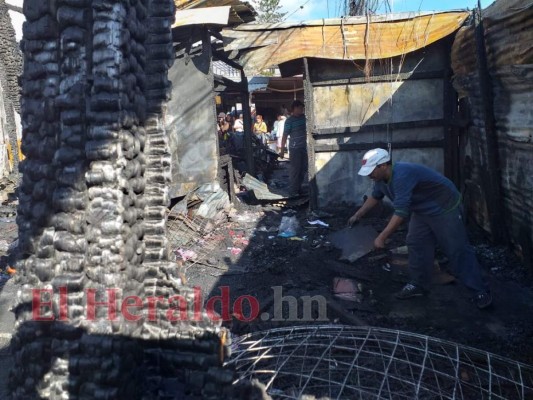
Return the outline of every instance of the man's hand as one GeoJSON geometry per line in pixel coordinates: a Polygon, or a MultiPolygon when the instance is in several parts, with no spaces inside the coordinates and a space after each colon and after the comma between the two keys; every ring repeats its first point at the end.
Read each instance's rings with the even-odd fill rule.
{"type": "Polygon", "coordinates": [[[279,153],[279,157],[283,159],[285,154],[285,151],[283,150],[282,149],[279,153]]]}
{"type": "Polygon", "coordinates": [[[385,247],[385,242],[386,238],[384,238],[380,235],[378,235],[378,236],[374,241],[374,247],[377,249],[384,249],[385,247]]]}
{"type": "Polygon", "coordinates": [[[362,216],[359,212],[359,211],[357,212],[349,218],[348,222],[348,226],[352,226],[358,222],[362,217],[362,216]]]}

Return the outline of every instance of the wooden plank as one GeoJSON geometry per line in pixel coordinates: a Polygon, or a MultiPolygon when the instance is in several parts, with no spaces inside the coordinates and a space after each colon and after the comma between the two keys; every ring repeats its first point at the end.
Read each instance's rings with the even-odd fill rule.
{"type": "MultiPolygon", "coordinates": [[[[408,80],[429,79],[441,78],[443,75],[443,71],[428,71],[420,72],[412,71],[407,73],[384,75],[377,75],[366,77],[321,81],[312,82],[313,87],[327,86],[344,85],[374,82],[392,82],[408,80]]],[[[451,76],[451,74],[447,77],[451,76]]]]}
{"type": "MultiPolygon", "coordinates": [[[[373,143],[353,143],[347,144],[325,145],[315,145],[315,153],[322,152],[356,151],[363,151],[375,148],[387,148],[389,143],[381,142],[375,142],[373,143]]],[[[444,140],[438,141],[420,141],[398,142],[394,142],[394,149],[408,149],[431,148],[442,148],[444,145],[444,140]]]]}
{"type": "Polygon", "coordinates": [[[437,79],[409,80],[403,81],[371,83],[337,86],[322,86],[313,88],[314,93],[315,125],[320,129],[342,127],[376,125],[425,120],[443,120],[442,76],[437,79]]]}
{"type": "Polygon", "coordinates": [[[476,24],[475,31],[476,48],[478,61],[478,69],[480,89],[480,95],[482,102],[482,115],[486,137],[487,151],[487,173],[490,179],[482,182],[487,199],[486,203],[489,216],[491,233],[494,240],[501,243],[507,243],[508,239],[505,219],[502,211],[504,208],[501,193],[501,169],[499,163],[499,158],[498,137],[494,115],[492,86],[491,77],[489,71],[486,53],[485,34],[483,25],[483,21],[480,15],[482,11],[478,8],[475,13],[476,17],[474,19],[476,24]]]}
{"type": "Polygon", "coordinates": [[[383,124],[356,126],[325,128],[316,128],[311,132],[315,135],[319,135],[322,137],[328,137],[358,133],[372,133],[390,130],[392,130],[422,128],[442,126],[444,125],[444,119],[435,119],[433,120],[425,120],[402,122],[383,124]]]}
{"type": "Polygon", "coordinates": [[[230,6],[225,6],[221,7],[200,8],[181,10],[177,10],[175,14],[175,20],[172,26],[172,28],[195,25],[227,26],[229,21],[229,16],[231,8],[230,6]]]}
{"type": "Polygon", "coordinates": [[[308,61],[307,58],[304,58],[304,95],[306,107],[306,118],[307,140],[308,172],[310,209],[314,210],[318,208],[318,188],[316,180],[315,146],[315,141],[312,132],[312,128],[315,122],[314,119],[313,104],[314,106],[313,97],[313,91],[310,80],[308,61]]]}
{"type": "MultiPolygon", "coordinates": [[[[244,145],[245,159],[248,173],[255,176],[255,168],[253,156],[252,137],[252,132],[251,130],[252,124],[249,94],[247,89],[243,94],[242,105],[243,109],[242,110],[244,126],[244,145]]],[[[248,89],[248,80],[243,70],[241,70],[241,82],[248,89]]]]}

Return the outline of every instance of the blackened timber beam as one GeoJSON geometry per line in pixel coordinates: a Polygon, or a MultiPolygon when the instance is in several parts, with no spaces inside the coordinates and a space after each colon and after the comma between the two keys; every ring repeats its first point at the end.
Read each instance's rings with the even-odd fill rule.
{"type": "MultiPolygon", "coordinates": [[[[446,51],[444,56],[446,68],[442,78],[443,80],[443,108],[444,130],[444,168],[445,176],[449,178],[459,188],[459,167],[457,127],[452,122],[457,112],[457,94],[454,89],[450,78],[452,74],[450,51],[446,51]]],[[[447,47],[451,49],[452,42],[449,37],[445,42],[447,47]]]]}
{"type": "Polygon", "coordinates": [[[492,237],[496,242],[505,243],[508,241],[507,237],[505,220],[503,212],[504,208],[501,193],[501,171],[499,163],[498,135],[496,129],[496,125],[494,117],[492,83],[489,71],[486,52],[485,35],[480,4],[478,0],[478,6],[475,10],[475,35],[480,91],[480,95],[482,103],[482,112],[485,131],[487,152],[486,157],[487,162],[484,179],[482,179],[482,183],[485,193],[490,226],[492,237]]]}
{"type": "Polygon", "coordinates": [[[215,31],[212,29],[208,29],[209,34],[217,39],[221,41],[224,41],[224,39],[220,32],[215,31]]]}
{"type": "Polygon", "coordinates": [[[9,10],[23,14],[23,8],[18,6],[13,5],[8,3],[6,3],[6,6],[8,9],[9,10]]]}
{"type": "Polygon", "coordinates": [[[316,180],[316,174],[315,141],[312,132],[312,127],[314,126],[315,114],[313,108],[314,103],[313,98],[314,94],[310,79],[308,60],[305,57],[303,61],[304,65],[304,95],[306,111],[307,148],[308,166],[309,195],[310,209],[314,210],[318,208],[318,186],[316,180]]]}
{"type": "Polygon", "coordinates": [[[234,61],[228,58],[225,54],[220,52],[220,51],[213,50],[213,57],[240,71],[244,70],[243,69],[241,65],[234,61]]]}
{"type": "MultiPolygon", "coordinates": [[[[315,153],[324,152],[356,151],[366,151],[375,148],[387,148],[388,144],[385,142],[374,142],[370,143],[353,143],[343,144],[325,145],[315,144],[314,149],[315,153]]],[[[441,148],[445,145],[443,140],[437,140],[433,141],[417,141],[395,142],[394,145],[394,149],[404,149],[427,148],[441,148]]]]}
{"type": "Polygon", "coordinates": [[[334,86],[352,84],[356,84],[372,82],[392,82],[408,80],[437,79],[442,79],[443,74],[446,71],[424,71],[420,72],[411,72],[396,74],[379,75],[375,76],[351,78],[343,79],[311,82],[313,87],[326,86],[334,86]]]}
{"type": "Polygon", "coordinates": [[[215,91],[218,92],[223,92],[229,89],[230,90],[234,90],[239,92],[239,93],[248,91],[247,90],[247,86],[246,88],[241,80],[241,82],[236,82],[219,75],[215,75],[214,79],[215,81],[215,91]]]}
{"type": "Polygon", "coordinates": [[[354,126],[327,128],[316,128],[311,132],[315,135],[334,135],[356,133],[371,133],[389,130],[410,129],[418,128],[437,127],[444,125],[444,119],[435,119],[433,120],[428,120],[412,121],[370,125],[354,126]]]}
{"type": "Polygon", "coordinates": [[[244,126],[244,145],[245,159],[248,173],[250,173],[253,177],[255,174],[255,168],[253,155],[252,138],[252,124],[250,104],[249,94],[247,89],[248,87],[248,80],[243,70],[241,70],[241,83],[246,86],[246,91],[243,92],[242,107],[243,118],[244,126]]]}

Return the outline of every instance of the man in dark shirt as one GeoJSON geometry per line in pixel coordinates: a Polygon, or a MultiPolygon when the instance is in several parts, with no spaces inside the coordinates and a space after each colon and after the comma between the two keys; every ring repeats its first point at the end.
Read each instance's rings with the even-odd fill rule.
{"type": "Polygon", "coordinates": [[[451,269],[456,276],[475,293],[473,300],[480,309],[488,307],[493,302],[488,286],[482,276],[480,267],[474,252],[468,241],[461,210],[461,196],[452,182],[437,172],[423,165],[399,162],[392,165],[389,153],[382,149],[372,149],[364,155],[359,175],[368,176],[375,181],[374,190],[362,206],[349,220],[349,224],[355,223],[386,196],[393,202],[394,214],[386,227],[374,241],[375,248],[384,248],[386,239],[395,231],[406,218],[410,217],[407,239],[411,280],[395,297],[403,299],[424,295],[427,290],[434,259],[435,247],[437,243],[449,259],[451,269]]]}
{"type": "Polygon", "coordinates": [[[283,159],[287,140],[290,135],[290,161],[289,178],[290,182],[289,193],[291,197],[299,195],[304,178],[307,171],[308,162],[307,155],[307,141],[306,118],[304,112],[304,105],[300,100],[295,100],[291,106],[292,115],[285,121],[284,129],[281,146],[280,155],[283,159]]]}

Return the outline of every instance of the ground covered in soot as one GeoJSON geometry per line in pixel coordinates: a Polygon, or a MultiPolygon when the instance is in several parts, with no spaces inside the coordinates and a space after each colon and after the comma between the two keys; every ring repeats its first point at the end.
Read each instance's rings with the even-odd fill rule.
{"type": "MultiPolygon", "coordinates": [[[[448,283],[445,258],[439,257],[441,272],[435,274],[435,283],[428,297],[399,301],[392,296],[407,281],[406,258],[401,249],[405,241],[406,227],[395,233],[385,252],[372,252],[353,262],[340,260],[341,252],[332,245],[328,235],[345,228],[347,219],[355,210],[343,206],[310,216],[305,198],[277,204],[247,204],[241,192],[228,216],[219,224],[199,223],[197,219],[174,220],[170,212],[168,224],[171,251],[189,285],[200,287],[204,303],[211,298],[214,310],[220,313],[226,311],[229,320],[223,323],[236,335],[283,326],[322,324],[326,323],[376,326],[423,334],[452,341],[528,363],[533,365],[533,295],[531,274],[507,248],[491,245],[475,227],[470,227],[472,241],[492,288],[494,303],[490,309],[480,311],[469,301],[470,293],[458,282],[448,283]],[[283,216],[295,216],[299,224],[296,237],[286,239],[277,235],[283,216]],[[250,309],[248,301],[240,296],[254,296],[258,309],[250,309]],[[224,310],[214,296],[221,296],[224,291],[228,297],[224,310]],[[330,226],[312,225],[307,222],[318,219],[330,226]],[[252,321],[244,321],[250,314],[254,317],[252,321]],[[240,316],[239,304],[245,316],[240,316]],[[288,307],[292,300],[297,306],[288,307]]],[[[0,289],[11,278],[17,234],[16,217],[16,198],[12,186],[0,209],[0,289]]],[[[379,231],[386,225],[389,210],[382,208],[361,222],[379,231]]]]}
{"type": "MultiPolygon", "coordinates": [[[[373,251],[353,262],[340,260],[341,252],[330,243],[329,235],[346,227],[346,220],[355,211],[345,207],[310,216],[306,204],[296,201],[282,206],[237,204],[230,214],[229,221],[216,227],[212,232],[198,236],[199,245],[194,250],[191,258],[183,264],[183,272],[190,285],[200,287],[205,301],[228,294],[228,301],[211,300],[216,312],[225,313],[231,320],[224,323],[236,335],[283,326],[331,323],[374,326],[413,332],[452,341],[527,363],[533,364],[533,295],[531,275],[508,249],[491,245],[475,227],[470,227],[471,238],[486,275],[491,284],[494,302],[490,309],[480,310],[470,301],[471,293],[447,273],[445,257],[437,255],[432,291],[427,297],[398,301],[393,296],[407,280],[406,256],[402,247],[405,243],[406,225],[394,234],[385,251],[373,251]],[[300,224],[295,238],[278,237],[278,230],[282,217],[295,215],[300,224]],[[257,301],[256,308],[248,308],[248,302],[239,296],[252,296],[257,301]],[[318,218],[330,226],[310,225],[308,221],[318,218]],[[288,307],[291,301],[297,301],[297,306],[288,307]],[[326,313],[319,307],[325,302],[326,313]],[[256,317],[251,321],[243,321],[249,317],[256,317]]],[[[361,222],[378,230],[385,228],[390,210],[383,208],[361,222]]],[[[183,258],[177,253],[177,259],[183,258]]]]}

